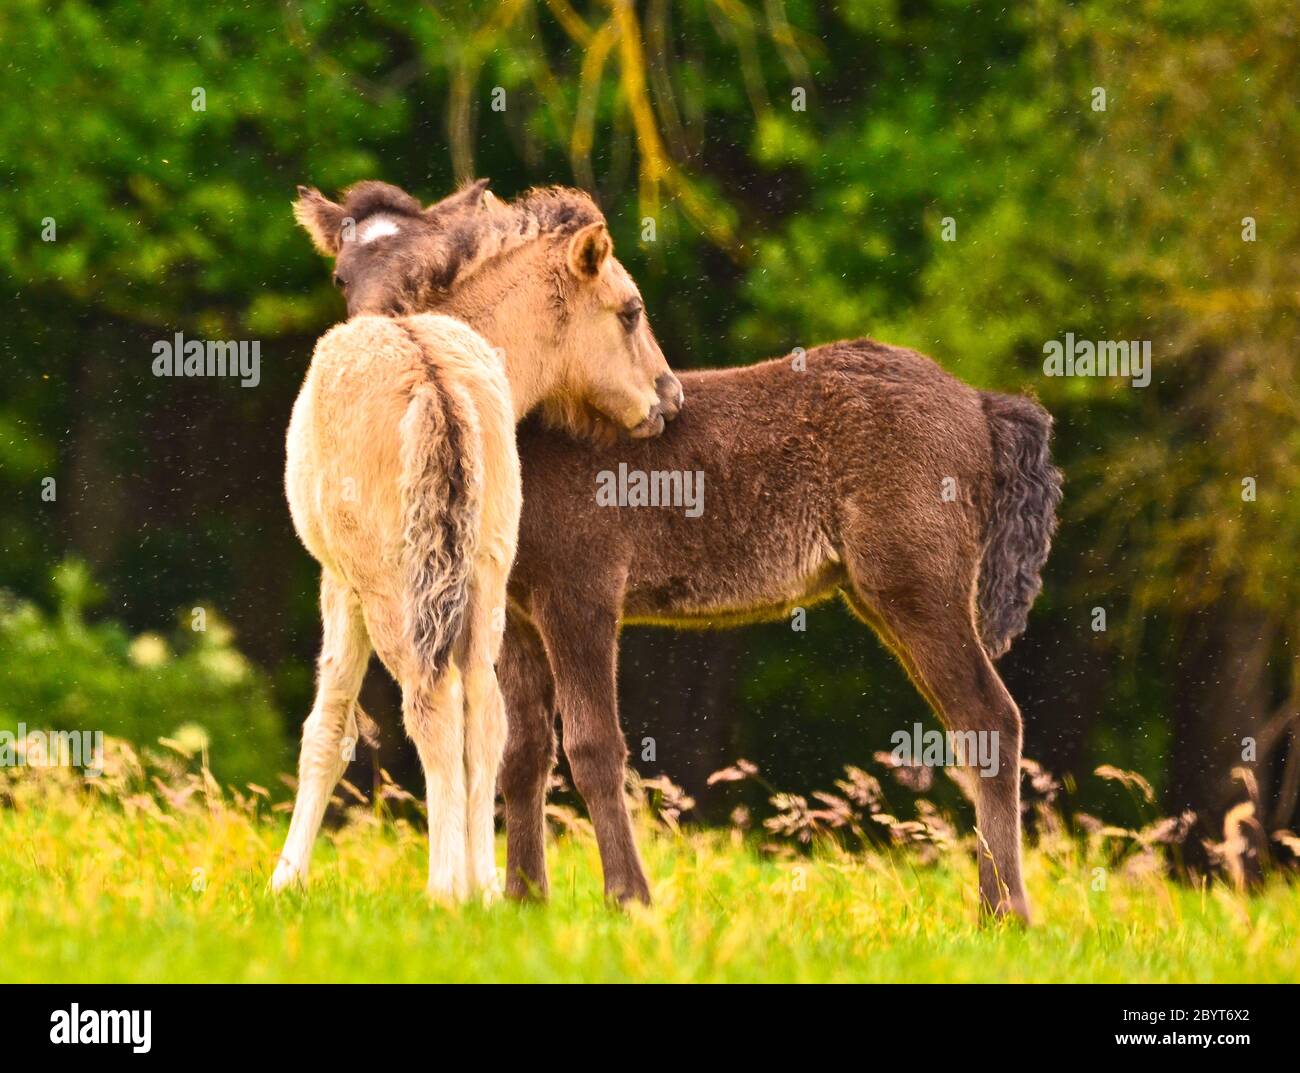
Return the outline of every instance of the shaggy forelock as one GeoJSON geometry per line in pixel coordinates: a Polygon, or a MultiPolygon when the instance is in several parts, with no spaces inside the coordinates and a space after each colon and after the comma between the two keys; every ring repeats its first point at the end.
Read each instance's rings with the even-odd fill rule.
{"type": "Polygon", "coordinates": [[[346,217],[350,217],[358,225],[367,217],[381,213],[419,218],[423,209],[416,199],[399,188],[386,183],[375,181],[365,181],[354,184],[346,191],[342,206],[346,217]]]}

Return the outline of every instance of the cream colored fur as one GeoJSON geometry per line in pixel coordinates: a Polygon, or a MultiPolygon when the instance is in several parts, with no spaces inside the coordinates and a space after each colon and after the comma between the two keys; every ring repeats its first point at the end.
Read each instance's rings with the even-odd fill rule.
{"type": "Polygon", "coordinates": [[[316,701],[304,727],[297,798],[288,838],[271,884],[276,891],[305,878],[311,851],[329,796],[345,768],[358,734],[356,699],[372,648],[402,687],[405,728],[416,745],[426,777],[430,847],[428,890],[438,898],[459,898],[496,889],[493,832],[494,785],[505,741],[505,715],[493,666],[500,648],[508,571],[513,560],[521,503],[514,428],[517,415],[501,355],[462,322],[437,314],[397,318],[361,316],[334,328],[320,340],[293,412],[288,435],[286,489],[294,523],[302,541],[322,566],[321,603],[324,636],[316,701]],[[459,555],[469,558],[463,621],[444,668],[435,668],[412,636],[412,557],[426,554],[421,535],[407,532],[416,496],[445,499],[448,489],[430,481],[424,462],[449,460],[448,423],[425,420],[428,413],[454,415],[474,530],[464,546],[439,549],[435,562],[450,571],[459,555]]]}
{"type": "Polygon", "coordinates": [[[372,648],[402,686],[405,727],[417,746],[426,777],[430,842],[429,890],[442,899],[495,888],[493,822],[495,779],[505,745],[505,713],[494,670],[505,622],[506,580],[514,555],[521,504],[514,424],[539,405],[571,430],[592,426],[592,412],[635,436],[655,435],[680,406],[680,392],[643,317],[625,322],[630,304],[641,305],[635,284],[614,256],[606,226],[585,194],[553,190],[524,196],[519,207],[485,197],[485,183],[474,184],[421,213],[414,198],[383,183],[354,186],[346,205],[372,203],[370,216],[359,210],[356,241],[344,242],[342,228],[351,211],[303,187],[294,211],[320,251],[334,257],[353,318],[321,338],[289,424],[286,484],[293,521],[304,544],[321,564],[322,647],[315,704],[304,725],[298,793],[286,845],[271,882],[276,891],[303,880],[327,802],[351,755],[363,716],[355,702],[372,648]],[[594,219],[576,230],[559,225],[565,207],[594,219]],[[452,214],[477,230],[474,240],[449,224],[452,214]],[[462,260],[453,275],[440,270],[458,250],[462,260]],[[432,304],[443,314],[395,315],[432,304]]]}

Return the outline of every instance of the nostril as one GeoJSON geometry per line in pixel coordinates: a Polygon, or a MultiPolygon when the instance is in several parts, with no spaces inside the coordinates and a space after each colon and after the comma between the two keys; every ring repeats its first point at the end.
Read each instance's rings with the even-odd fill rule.
{"type": "Polygon", "coordinates": [[[657,377],[655,386],[661,403],[661,409],[665,417],[670,420],[674,418],[684,403],[684,393],[679,380],[669,371],[657,377]]]}

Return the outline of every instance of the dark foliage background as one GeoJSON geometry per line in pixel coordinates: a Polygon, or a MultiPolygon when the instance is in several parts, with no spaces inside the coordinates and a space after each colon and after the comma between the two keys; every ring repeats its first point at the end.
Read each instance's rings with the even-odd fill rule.
{"type": "MultiPolygon", "coordinates": [[[[469,175],[489,175],[503,197],[544,181],[584,185],[597,194],[671,362],[681,368],[746,363],[800,346],[864,334],[922,349],[977,386],[1035,392],[1058,417],[1057,454],[1069,477],[1062,530],[1029,631],[1002,664],[1027,719],[1027,753],[1066,775],[1105,762],[1141,771],[1162,790],[1167,808],[1217,813],[1242,790],[1231,769],[1251,768],[1274,827],[1292,822],[1300,789],[1296,661],[1300,513],[1295,343],[1300,290],[1297,9],[1281,0],[1157,3],[1046,0],[996,9],[950,0],[856,0],[828,5],[778,0],[533,0],[425,5],[330,0],[224,8],[173,0],[146,5],[11,0],[2,11],[0,285],[6,293],[0,415],[0,586],[9,591],[0,632],[0,720],[35,724],[82,719],[148,739],[189,723],[257,748],[213,750],[229,776],[266,779],[293,767],[295,728],[309,706],[316,635],[314,566],[294,538],[281,490],[284,427],[316,335],[344,314],[325,265],[293,223],[289,203],[300,181],[333,192],[360,178],[386,178],[432,200],[469,175]],[[260,340],[262,383],[153,378],[151,344],[179,330],[194,338],[260,340]],[[1152,339],[1153,384],[1043,376],[1043,344],[1069,332],[1082,339],[1152,339]]],[[[634,758],[655,738],[647,773],[667,772],[718,814],[704,777],[741,754],[784,790],[821,786],[929,712],[875,640],[839,607],[824,607],[801,634],[779,625],[716,634],[629,630],[624,639],[623,716],[634,758]]],[[[392,687],[373,672],[364,699],[386,725],[384,764],[409,771],[392,687]]]]}

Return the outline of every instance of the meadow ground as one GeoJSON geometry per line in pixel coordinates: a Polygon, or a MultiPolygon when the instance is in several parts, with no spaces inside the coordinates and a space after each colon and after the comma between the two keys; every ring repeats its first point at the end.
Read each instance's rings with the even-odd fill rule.
{"type": "Polygon", "coordinates": [[[550,850],[553,890],[549,906],[432,907],[423,897],[424,837],[414,824],[361,810],[321,838],[308,891],[274,899],[265,890],[286,826],[259,796],[233,799],[196,778],[145,792],[98,790],[25,778],[0,787],[0,981],[1085,981],[1300,981],[1300,886],[1277,877],[1249,897],[1218,883],[1203,890],[1173,883],[1151,869],[1100,867],[1074,838],[1029,850],[1026,869],[1038,923],[1029,930],[976,927],[973,861],[966,852],[944,854],[925,866],[905,852],[847,853],[829,846],[810,857],[772,859],[730,831],[674,833],[644,819],[642,841],[656,901],[652,909],[613,910],[602,902],[596,846],[581,830],[555,838],[550,850]]]}

